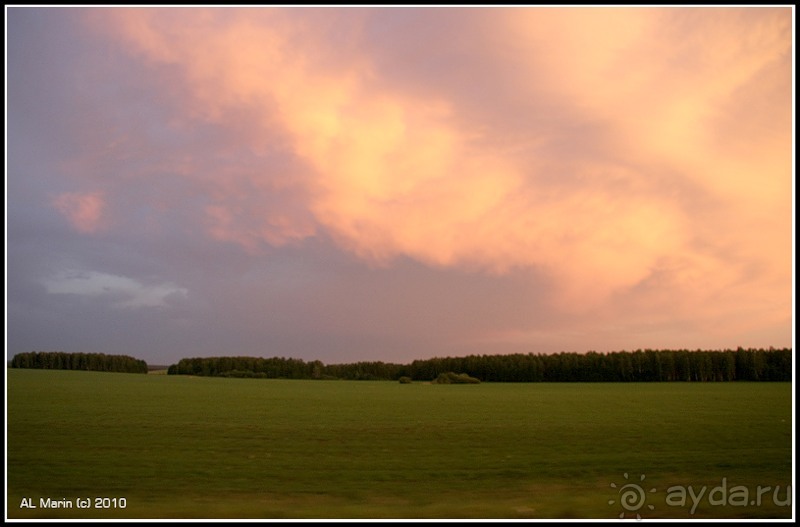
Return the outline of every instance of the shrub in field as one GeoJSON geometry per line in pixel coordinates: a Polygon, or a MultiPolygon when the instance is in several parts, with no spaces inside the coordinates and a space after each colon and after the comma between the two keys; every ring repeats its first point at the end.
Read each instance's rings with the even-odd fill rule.
{"type": "Polygon", "coordinates": [[[465,373],[457,374],[453,372],[440,373],[440,375],[431,382],[435,384],[476,384],[480,383],[480,380],[465,373]]]}
{"type": "Polygon", "coordinates": [[[399,383],[404,384],[408,384],[412,383],[412,379],[410,377],[406,376],[401,376],[399,379],[399,383]]]}
{"type": "Polygon", "coordinates": [[[218,376],[223,377],[248,378],[266,378],[266,375],[262,372],[257,372],[237,370],[231,370],[218,374],[218,376]]]}

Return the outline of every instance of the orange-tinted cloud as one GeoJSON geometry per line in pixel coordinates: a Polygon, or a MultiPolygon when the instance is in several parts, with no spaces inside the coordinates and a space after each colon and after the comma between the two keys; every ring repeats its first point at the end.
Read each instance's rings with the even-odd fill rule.
{"type": "Polygon", "coordinates": [[[89,234],[97,232],[105,227],[104,220],[104,214],[106,206],[104,195],[100,192],[89,192],[85,193],[77,192],[68,192],[57,195],[53,200],[52,203],[55,208],[68,219],[73,228],[80,232],[89,234]]]}
{"type": "MultiPolygon", "coordinates": [[[[791,156],[790,84],[791,12],[785,9],[516,9],[486,11],[487,30],[470,36],[470,49],[481,49],[481,58],[502,71],[503,90],[539,99],[518,110],[533,123],[527,128],[518,114],[477,121],[465,95],[458,98],[441,89],[406,91],[381,78],[374,50],[357,44],[368,11],[357,11],[340,32],[348,34],[340,52],[330,40],[325,10],[258,9],[198,10],[169,9],[99,10],[90,14],[110,38],[165,77],[165,86],[174,92],[176,119],[237,129],[242,145],[255,154],[269,150],[278,137],[300,168],[282,173],[258,164],[202,181],[213,201],[205,210],[209,235],[255,250],[262,244],[279,245],[325,231],[343,248],[376,265],[403,255],[433,265],[502,273],[514,268],[533,268],[554,278],[559,285],[558,305],[578,311],[606,304],[609,311],[632,310],[644,297],[680,313],[701,302],[720,306],[766,288],[781,314],[790,306],[781,292],[790,277],[791,156]],[[591,137],[576,137],[572,149],[561,128],[568,122],[593,130],[591,137]],[[548,126],[536,119],[549,107],[563,113],[548,126]],[[290,205],[277,205],[275,196],[292,187],[290,205]],[[236,121],[246,114],[247,128],[236,121]]],[[[482,94],[473,100],[497,104],[482,94]]]]}

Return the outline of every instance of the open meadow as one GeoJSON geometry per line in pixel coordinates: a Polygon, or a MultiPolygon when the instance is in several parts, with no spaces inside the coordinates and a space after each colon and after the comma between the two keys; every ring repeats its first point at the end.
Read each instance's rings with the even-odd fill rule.
{"type": "Polygon", "coordinates": [[[7,370],[7,517],[14,518],[581,518],[777,518],[791,518],[792,448],[792,387],[790,383],[723,382],[713,383],[484,383],[477,385],[434,385],[422,382],[269,380],[42,370],[11,369],[7,370]]]}

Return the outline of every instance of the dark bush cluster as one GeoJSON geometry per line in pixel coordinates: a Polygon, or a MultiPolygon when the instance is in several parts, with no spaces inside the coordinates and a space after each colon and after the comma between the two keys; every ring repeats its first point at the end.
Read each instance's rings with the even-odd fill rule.
{"type": "Polygon", "coordinates": [[[474,377],[472,377],[464,373],[458,374],[451,372],[440,373],[437,378],[432,381],[433,384],[479,384],[480,380],[474,377]]]}

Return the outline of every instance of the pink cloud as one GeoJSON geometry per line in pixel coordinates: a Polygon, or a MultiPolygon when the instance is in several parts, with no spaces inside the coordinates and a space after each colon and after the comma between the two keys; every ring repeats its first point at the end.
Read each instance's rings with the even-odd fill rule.
{"type": "Polygon", "coordinates": [[[379,77],[378,51],[357,44],[369,11],[359,11],[353,22],[340,28],[349,43],[338,50],[323,38],[330,28],[320,10],[262,9],[250,10],[117,9],[93,11],[91,15],[109,38],[159,72],[170,71],[164,85],[176,94],[173,110],[181,123],[208,123],[236,133],[239,146],[255,153],[267,151],[279,137],[296,162],[294,170],[278,171],[257,163],[241,164],[234,155],[217,149],[221,167],[233,163],[238,169],[185,171],[212,198],[204,217],[210,236],[256,251],[261,244],[278,245],[326,232],[342,247],[376,266],[405,255],[430,265],[502,273],[517,268],[537,269],[558,283],[556,305],[571,312],[603,308],[612,314],[646,304],[661,305],[671,314],[692,312],[699,304],[722,318],[729,302],[741,302],[758,292],[775,299],[776,314],[791,308],[783,290],[790,281],[791,187],[791,83],[787,75],[791,44],[791,11],[784,9],[672,9],[638,8],[507,9],[487,12],[485,30],[471,34],[466,49],[481,49],[480,59],[502,73],[503,88],[522,102],[529,93],[537,105],[519,106],[523,116],[499,113],[502,91],[455,96],[443,90],[405,90],[379,77]],[[555,130],[571,120],[597,131],[590,138],[576,137],[574,148],[555,130]],[[541,124],[536,112],[554,107],[553,125],[541,124]],[[465,104],[471,99],[489,108],[481,115],[465,104]],[[549,149],[558,139],[567,145],[549,149]]]}
{"type": "Polygon", "coordinates": [[[105,228],[104,217],[106,206],[105,198],[102,192],[96,191],[94,192],[66,192],[55,197],[52,202],[53,206],[69,221],[73,228],[80,232],[89,234],[97,232],[105,228]]]}

